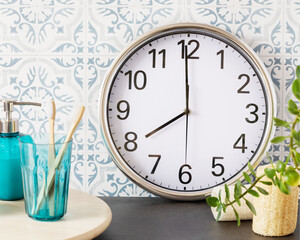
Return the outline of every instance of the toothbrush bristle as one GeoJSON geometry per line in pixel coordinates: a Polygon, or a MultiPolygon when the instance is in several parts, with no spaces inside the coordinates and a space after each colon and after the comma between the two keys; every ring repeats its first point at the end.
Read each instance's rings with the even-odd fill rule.
{"type": "Polygon", "coordinates": [[[52,99],[48,101],[43,104],[44,111],[46,112],[48,119],[55,119],[56,110],[55,105],[54,99],[53,101],[52,99]]]}

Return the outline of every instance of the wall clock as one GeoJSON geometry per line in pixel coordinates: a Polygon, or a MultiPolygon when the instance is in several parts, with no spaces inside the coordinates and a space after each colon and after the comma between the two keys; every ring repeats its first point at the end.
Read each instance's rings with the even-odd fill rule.
{"type": "Polygon", "coordinates": [[[275,109],[275,94],[267,71],[255,53],[241,41],[227,32],[208,25],[186,23],[162,27],[150,32],[131,44],[116,60],[105,78],[100,95],[100,118],[102,135],[116,165],[133,181],[143,188],[157,195],[173,199],[186,200],[200,199],[211,192],[212,188],[224,183],[230,184],[242,176],[242,171],[247,169],[247,161],[255,167],[262,160],[269,141],[273,134],[272,119],[275,109]]]}

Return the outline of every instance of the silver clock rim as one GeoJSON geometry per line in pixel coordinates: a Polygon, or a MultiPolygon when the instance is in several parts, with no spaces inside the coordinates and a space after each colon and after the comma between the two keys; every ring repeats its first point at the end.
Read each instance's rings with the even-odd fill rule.
{"type": "MultiPolygon", "coordinates": [[[[110,69],[105,76],[100,92],[99,99],[99,108],[101,133],[107,148],[114,162],[123,173],[139,186],[152,193],[166,198],[178,200],[196,200],[203,199],[211,193],[213,187],[205,190],[193,191],[190,192],[186,191],[177,191],[166,189],[150,183],[144,179],[131,169],[123,160],[112,141],[109,131],[108,122],[106,116],[106,107],[110,86],[114,75],[126,57],[142,44],[149,39],[163,34],[167,32],[176,32],[182,30],[192,29],[197,30],[206,31],[212,34],[225,38],[241,49],[247,55],[259,74],[266,93],[266,100],[268,104],[267,109],[269,116],[267,120],[265,133],[257,152],[251,164],[253,168],[257,167],[264,157],[266,151],[269,147],[271,137],[274,135],[275,129],[272,122],[273,116],[276,116],[276,97],[274,88],[271,82],[271,78],[267,70],[262,62],[255,52],[244,42],[231,34],[223,30],[216,27],[204,24],[192,23],[178,23],[160,27],[150,31],[131,43],[115,60],[110,69]]],[[[242,171],[225,183],[229,185],[233,184],[237,179],[243,179],[242,171]]]]}

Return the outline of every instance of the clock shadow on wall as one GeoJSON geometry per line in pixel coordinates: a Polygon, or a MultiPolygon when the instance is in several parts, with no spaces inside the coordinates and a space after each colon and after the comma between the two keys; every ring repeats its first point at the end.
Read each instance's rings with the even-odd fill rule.
{"type": "Polygon", "coordinates": [[[101,131],[106,145],[116,165],[134,182],[151,193],[168,198],[182,200],[195,200],[203,198],[210,193],[213,187],[226,183],[230,184],[240,178],[249,161],[255,168],[263,158],[270,139],[273,135],[272,119],[275,114],[275,94],[267,71],[257,55],[244,43],[232,35],[215,27],[200,24],[184,23],[161,27],[151,31],[134,42],[117,58],[106,77],[101,90],[99,103],[101,131]]]}

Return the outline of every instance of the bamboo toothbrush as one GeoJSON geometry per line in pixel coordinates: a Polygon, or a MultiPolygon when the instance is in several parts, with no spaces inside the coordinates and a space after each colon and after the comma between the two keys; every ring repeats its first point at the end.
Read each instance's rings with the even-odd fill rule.
{"type": "Polygon", "coordinates": [[[45,182],[40,191],[37,199],[37,203],[35,211],[37,213],[40,208],[43,201],[44,196],[48,194],[50,190],[53,185],[55,176],[55,169],[60,165],[66,150],[68,146],[69,141],[71,141],[73,135],[82,117],[85,110],[85,106],[81,106],[77,112],[74,118],[73,122],[65,140],[55,159],[53,168],[49,169],[47,180],[47,185],[46,187],[45,182]]]}
{"type": "MultiPolygon", "coordinates": [[[[55,145],[54,128],[56,112],[56,108],[54,100],[51,100],[47,105],[47,110],[49,121],[49,143],[48,162],[48,168],[50,169],[54,168],[55,154],[55,145]]],[[[52,187],[48,194],[49,198],[49,207],[50,215],[52,216],[54,215],[55,205],[54,199],[55,197],[55,192],[53,187],[52,187]]]]}
{"type": "Polygon", "coordinates": [[[49,120],[49,136],[50,134],[49,140],[49,144],[54,144],[55,140],[54,139],[54,127],[56,112],[56,108],[54,100],[51,100],[51,101],[47,103],[47,112],[49,120]]]}

